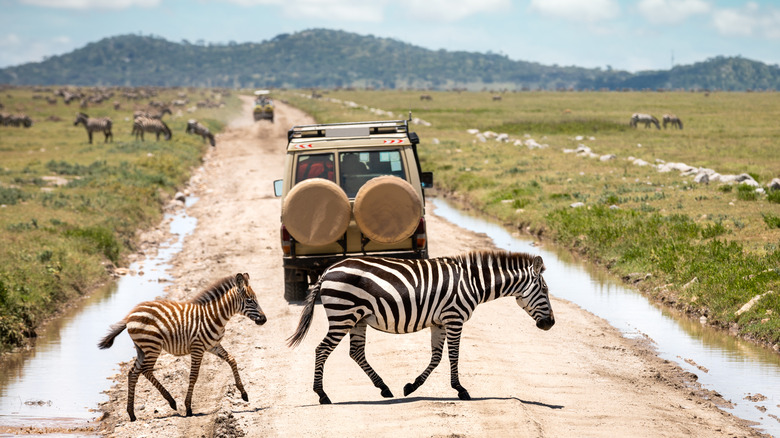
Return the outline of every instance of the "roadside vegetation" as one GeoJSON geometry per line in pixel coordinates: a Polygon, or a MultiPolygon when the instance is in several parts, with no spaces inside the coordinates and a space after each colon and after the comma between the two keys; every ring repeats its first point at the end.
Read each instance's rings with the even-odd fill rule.
{"type": "MultiPolygon", "coordinates": [[[[105,283],[114,267],[126,265],[126,256],[135,249],[136,230],[152,227],[161,220],[163,207],[184,184],[209,146],[199,137],[185,134],[187,118],[196,118],[215,132],[237,114],[241,102],[235,95],[221,95],[214,89],[148,89],[155,96],[134,100],[123,97],[123,91],[139,91],[130,89],[100,89],[114,96],[82,110],[77,99],[68,106],[58,97],[56,104],[47,103],[45,97],[52,98],[57,88],[0,88],[1,113],[27,113],[34,123],[28,128],[0,125],[0,352],[22,345],[26,338],[32,337],[42,321],[54,314],[66,303],[105,283]],[[146,133],[144,143],[131,135],[133,110],[144,107],[152,100],[167,102],[182,98],[180,93],[187,93],[190,104],[171,108],[173,113],[163,118],[174,134],[170,141],[155,141],[155,135],[146,133]],[[83,125],[74,126],[75,115],[80,110],[94,117],[110,117],[113,122],[114,142],[104,143],[103,133],[95,133],[90,145],[83,125]],[[197,108],[196,101],[208,101],[226,104],[197,108]],[[120,109],[115,109],[114,102],[120,102],[120,109]]],[[[81,92],[89,94],[98,89],[82,87],[81,92]]]]}
{"type": "Polygon", "coordinates": [[[432,100],[421,100],[419,91],[356,91],[340,90],[322,94],[323,98],[311,99],[311,91],[280,93],[282,97],[313,115],[319,122],[406,118],[409,110],[426,123],[412,126],[422,139],[420,150],[424,170],[433,171],[436,188],[463,203],[512,227],[553,241],[583,255],[629,281],[652,298],[755,341],[779,348],[780,328],[780,191],[769,191],[765,186],[780,175],[780,156],[776,150],[780,129],[775,117],[780,108],[776,93],[604,92],[531,92],[509,93],[467,92],[425,92],[432,100]],[[750,174],[767,192],[763,194],[744,184],[698,183],[676,171],[660,173],[652,166],[634,165],[628,157],[640,158],[653,165],[660,160],[713,169],[721,174],[750,174]],[[650,113],[660,120],[663,113],[674,113],[682,119],[685,129],[630,128],[628,121],[634,112],[650,113]],[[508,143],[489,138],[483,142],[467,129],[509,134],[508,143]],[[595,156],[562,152],[585,145],[595,156]],[[532,149],[514,142],[532,140],[547,147],[532,149]],[[742,306],[761,295],[748,310],[740,312],[742,306]],[[599,157],[612,154],[614,158],[603,161],[599,157]]]}

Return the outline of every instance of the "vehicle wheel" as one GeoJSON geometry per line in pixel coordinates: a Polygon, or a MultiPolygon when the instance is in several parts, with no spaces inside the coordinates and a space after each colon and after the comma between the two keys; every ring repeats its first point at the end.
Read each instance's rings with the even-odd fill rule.
{"type": "Polygon", "coordinates": [[[358,226],[363,234],[373,241],[388,244],[397,243],[411,236],[419,225],[419,221],[422,215],[422,202],[418,194],[408,182],[395,176],[385,175],[370,180],[361,187],[354,200],[353,211],[358,226]]]}
{"type": "Polygon", "coordinates": [[[345,192],[332,181],[320,178],[313,178],[301,182],[294,186],[287,195],[282,206],[282,222],[293,238],[304,245],[317,246],[327,245],[336,241],[343,236],[348,227],[351,215],[349,200],[345,192]]]}
{"type": "Polygon", "coordinates": [[[284,285],[285,283],[284,298],[289,302],[306,300],[307,292],[309,286],[307,274],[305,270],[285,268],[284,271],[284,285]]]}

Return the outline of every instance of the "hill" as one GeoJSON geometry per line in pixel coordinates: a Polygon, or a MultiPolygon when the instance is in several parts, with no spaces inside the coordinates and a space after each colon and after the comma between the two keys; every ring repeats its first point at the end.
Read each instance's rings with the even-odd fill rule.
{"type": "Polygon", "coordinates": [[[325,88],[348,87],[436,89],[465,88],[470,89],[688,89],[753,90],[780,89],[780,67],[738,57],[734,58],[719,57],[691,65],[677,66],[670,70],[647,71],[634,74],[623,71],[552,66],[510,59],[504,55],[427,49],[392,39],[367,36],[336,30],[315,29],[289,34],[281,34],[268,41],[253,43],[208,45],[172,42],[159,37],[134,35],[125,35],[106,38],[66,54],[51,57],[43,61],[0,69],[0,83],[16,85],[45,85],[184,86],[325,88]]]}

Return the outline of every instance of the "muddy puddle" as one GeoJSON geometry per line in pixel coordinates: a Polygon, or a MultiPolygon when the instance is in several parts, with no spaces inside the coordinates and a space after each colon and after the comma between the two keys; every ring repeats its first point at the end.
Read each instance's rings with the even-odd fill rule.
{"type": "Polygon", "coordinates": [[[66,433],[69,437],[95,435],[91,421],[97,416],[96,409],[99,403],[108,399],[103,393],[111,384],[111,378],[119,371],[118,363],[128,360],[128,351],[134,350],[129,336],[119,336],[110,350],[99,350],[95,344],[107,331],[109,326],[124,317],[136,303],[163,296],[171,280],[167,272],[172,256],[181,250],[183,238],[194,230],[197,220],[186,215],[186,207],[196,202],[197,198],[188,198],[184,210],[174,215],[166,215],[164,221],[169,223],[173,238],[161,245],[156,255],[131,264],[128,273],[102,290],[97,291],[77,306],[68,310],[64,316],[51,323],[39,335],[32,349],[10,355],[0,363],[0,437],[4,429],[32,427],[45,432],[55,431],[66,433]]]}
{"type": "Polygon", "coordinates": [[[669,311],[653,305],[643,296],[597,268],[575,260],[568,252],[549,247],[537,247],[528,236],[513,234],[500,225],[459,210],[441,199],[434,199],[435,214],[468,230],[487,234],[499,249],[542,255],[547,269],[545,278],[554,297],[563,298],[606,320],[628,337],[647,337],[653,342],[661,357],[679,364],[682,368],[695,374],[704,388],[715,391],[734,404],[733,409],[726,409],[736,416],[757,423],[756,428],[780,438],[780,355],[745,341],[740,340],[686,318],[681,318],[669,311]]]}

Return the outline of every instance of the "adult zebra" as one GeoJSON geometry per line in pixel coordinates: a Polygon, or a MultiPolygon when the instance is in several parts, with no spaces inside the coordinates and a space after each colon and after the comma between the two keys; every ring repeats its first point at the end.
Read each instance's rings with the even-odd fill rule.
{"type": "Polygon", "coordinates": [[[662,121],[664,129],[667,129],[667,124],[671,124],[672,128],[676,127],[681,130],[683,129],[683,125],[679,117],[673,114],[664,114],[662,117],[662,121]]]}
{"type": "Polygon", "coordinates": [[[470,399],[469,393],[460,383],[458,373],[459,344],[463,325],[471,316],[477,305],[501,297],[514,297],[516,301],[536,322],[538,329],[549,330],[555,323],[546,283],[542,276],[545,268],[541,257],[522,253],[494,252],[481,252],[477,251],[457,256],[422,260],[407,260],[387,258],[351,258],[332,265],[310,289],[297,329],[288,340],[288,346],[296,346],[303,340],[311,324],[316,298],[320,298],[329,321],[328,333],[316,349],[313,390],[318,394],[320,404],[329,404],[330,400],[323,389],[323,376],[324,364],[329,355],[346,334],[350,333],[350,357],[358,363],[384,397],[393,397],[392,393],[380,377],[367,362],[365,355],[366,326],[390,333],[410,333],[431,327],[432,356],[429,365],[415,380],[404,387],[404,395],[408,395],[422,385],[441,360],[443,348],[446,339],[450,364],[451,384],[462,400],[470,399]]]}
{"type": "Polygon", "coordinates": [[[650,124],[654,124],[658,130],[660,126],[658,119],[652,115],[640,113],[634,113],[630,120],[630,126],[636,128],[639,123],[644,123],[646,128],[650,127],[650,124]]]}
{"type": "Polygon", "coordinates": [[[152,133],[156,135],[156,140],[159,141],[161,133],[166,141],[172,139],[172,132],[168,126],[162,120],[144,117],[138,117],[134,119],[133,124],[132,133],[135,134],[136,140],[140,137],[141,141],[144,141],[144,132],[152,133]]]}
{"type": "Polygon", "coordinates": [[[192,416],[191,402],[194,388],[203,356],[207,351],[218,356],[230,365],[238,388],[244,401],[248,401],[248,396],[241,381],[235,359],[220,344],[227,323],[234,314],[241,313],[260,326],[268,320],[256,300],[256,295],[248,283],[250,275],[238,273],[235,277],[224,277],[186,303],[166,300],[149,301],[140,303],[122,320],[111,326],[109,333],[97,344],[100,349],[106,349],[112,346],[115,337],[127,328],[137,351],[135,363],[128,375],[128,390],[127,411],[131,420],[135,422],[134,407],[135,386],[141,373],[160,391],[173,410],[177,409],[175,400],[153,374],[154,365],[162,350],[178,356],[191,354],[191,368],[188,391],[185,401],[186,415],[192,416]]]}
{"type": "Polygon", "coordinates": [[[211,146],[216,146],[215,138],[208,128],[198,122],[194,119],[189,119],[187,125],[185,132],[189,134],[201,135],[204,140],[208,139],[211,146]]]}
{"type": "Polygon", "coordinates": [[[95,118],[91,118],[86,114],[82,112],[78,112],[74,125],[83,124],[87,132],[90,144],[92,144],[93,132],[102,132],[105,136],[104,142],[108,142],[110,136],[112,142],[113,141],[112,122],[109,117],[95,118]]]}

